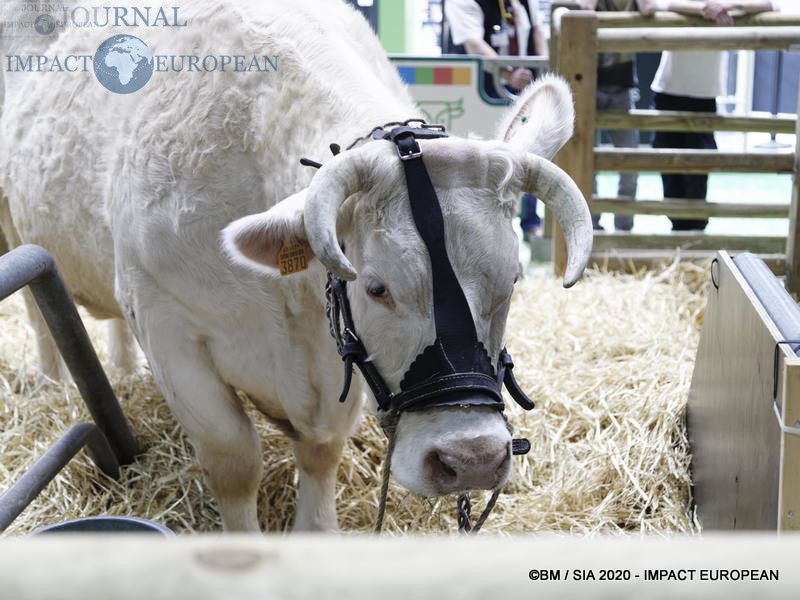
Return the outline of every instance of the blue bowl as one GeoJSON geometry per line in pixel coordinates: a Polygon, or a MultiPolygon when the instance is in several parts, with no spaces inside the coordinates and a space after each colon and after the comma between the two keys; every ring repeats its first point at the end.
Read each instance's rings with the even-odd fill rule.
{"type": "Polygon", "coordinates": [[[105,516],[77,519],[51,525],[35,530],[31,535],[55,533],[154,533],[169,536],[176,535],[170,529],[158,523],[152,521],[130,517],[118,517],[105,516]]]}

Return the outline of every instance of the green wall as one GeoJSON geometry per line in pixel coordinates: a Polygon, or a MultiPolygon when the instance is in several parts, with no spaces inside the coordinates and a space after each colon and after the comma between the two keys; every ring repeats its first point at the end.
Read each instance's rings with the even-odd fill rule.
{"type": "Polygon", "coordinates": [[[407,46],[408,46],[406,37],[407,25],[407,4],[413,5],[413,1],[405,0],[378,0],[378,34],[385,50],[391,53],[398,53],[405,52],[407,46]]]}

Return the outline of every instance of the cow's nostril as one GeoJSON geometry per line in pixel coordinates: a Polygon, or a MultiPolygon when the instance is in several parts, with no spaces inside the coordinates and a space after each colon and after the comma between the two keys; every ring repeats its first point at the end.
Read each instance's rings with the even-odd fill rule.
{"type": "Polygon", "coordinates": [[[452,465],[451,461],[448,460],[448,456],[433,449],[427,456],[426,461],[432,480],[440,484],[448,485],[455,483],[458,477],[457,470],[452,465]]]}

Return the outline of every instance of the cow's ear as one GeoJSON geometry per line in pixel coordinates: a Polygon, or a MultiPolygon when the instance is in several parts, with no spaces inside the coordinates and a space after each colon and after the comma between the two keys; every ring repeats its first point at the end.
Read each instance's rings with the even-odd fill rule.
{"type": "Polygon", "coordinates": [[[247,216],[230,223],[222,232],[222,245],[225,252],[233,262],[272,275],[279,273],[286,275],[306,270],[314,254],[307,240],[304,226],[303,213],[305,205],[306,190],[302,190],[280,202],[265,212],[247,216]]]}
{"type": "Polygon", "coordinates": [[[571,91],[567,82],[559,76],[549,74],[541,77],[522,91],[517,99],[500,120],[497,137],[518,149],[546,158],[550,160],[572,135],[574,123],[574,110],[571,91]]]}

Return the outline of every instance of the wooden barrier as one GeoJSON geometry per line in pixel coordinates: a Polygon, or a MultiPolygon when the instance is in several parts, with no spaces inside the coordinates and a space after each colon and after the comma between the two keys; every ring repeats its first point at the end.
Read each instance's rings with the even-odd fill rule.
{"type": "MultiPolygon", "coordinates": [[[[661,12],[649,17],[636,13],[600,13],[559,8],[553,12],[551,69],[559,72],[569,81],[575,97],[576,115],[576,134],[556,157],[556,162],[574,178],[595,212],[609,211],[619,214],[656,214],[686,218],[721,217],[790,218],[790,235],[780,240],[747,236],[719,238],[701,235],[688,239],[673,235],[623,236],[601,233],[597,235],[592,263],[609,265],[608,252],[614,253],[613,267],[620,268],[663,261],[673,257],[677,247],[691,251],[681,253],[681,257],[712,258],[713,252],[699,252],[700,248],[719,249],[711,244],[724,242],[731,251],[746,250],[761,252],[771,267],[788,275],[787,284],[790,290],[800,292],[800,220],[796,214],[800,209],[797,151],[737,153],[704,150],[636,149],[594,148],[596,128],[680,131],[735,131],[781,133],[798,133],[798,119],[713,115],[671,111],[595,111],[597,52],[617,51],[764,49],[784,49],[800,47],[800,15],[769,13],[736,18],[735,27],[718,28],[701,18],[661,12]],[[635,201],[630,198],[593,198],[591,193],[594,171],[647,171],[689,173],[727,172],[746,173],[795,173],[791,204],[739,204],[731,208],[705,202],[667,201],[635,201]],[[776,242],[782,246],[783,256],[776,252],[776,242]]],[[[562,236],[556,224],[547,223],[545,236],[552,231],[554,268],[557,274],[563,273],[566,259],[562,236]]]]}
{"type": "Polygon", "coordinates": [[[39,539],[4,540],[0,545],[0,597],[16,600],[52,599],[65,600],[167,600],[343,598],[354,600],[425,598],[471,600],[495,598],[577,599],[581,598],[717,600],[797,598],[800,593],[800,571],[796,566],[800,538],[793,536],[721,534],[701,537],[568,537],[564,536],[396,538],[317,536],[190,536],[167,539],[156,536],[43,536],[39,539]]]}
{"type": "Polygon", "coordinates": [[[674,217],[695,219],[713,217],[746,218],[787,218],[789,213],[788,204],[733,204],[710,202],[697,202],[692,200],[667,198],[657,201],[594,197],[592,201],[592,208],[598,212],[608,212],[629,215],[639,214],[658,215],[668,214],[674,217]]]}
{"type": "MultiPolygon", "coordinates": [[[[612,27],[616,28],[631,27],[709,27],[709,20],[683,15],[676,13],[659,11],[648,17],[637,12],[604,12],[598,13],[598,20],[601,27],[612,27]]],[[[761,26],[765,27],[784,26],[800,26],[800,13],[791,14],[774,12],[765,12],[752,15],[742,14],[737,15],[734,21],[734,27],[746,27],[761,26]]],[[[565,3],[563,5],[570,5],[577,9],[577,3],[565,3]]]]}
{"type": "Polygon", "coordinates": [[[648,28],[612,29],[602,29],[598,31],[598,51],[603,52],[638,52],[658,50],[736,50],[740,49],[761,50],[785,50],[800,44],[800,27],[784,27],[766,28],[762,27],[742,28],[726,28],[679,28],[664,30],[648,28]]]}
{"type": "Polygon", "coordinates": [[[719,172],[780,173],[792,173],[794,166],[794,154],[785,152],[781,153],[767,152],[735,153],[716,150],[686,149],[623,149],[597,148],[594,152],[594,169],[599,170],[645,171],[656,170],[660,172],[695,173],[719,172]]]}
{"type": "MultiPolygon", "coordinates": [[[[578,11],[570,14],[570,39],[576,45],[567,53],[561,53],[558,69],[572,87],[576,115],[574,135],[557,154],[556,163],[572,177],[586,198],[591,198],[593,185],[593,158],[595,109],[595,97],[597,82],[597,21],[593,11],[578,11]]],[[[564,238],[559,226],[555,223],[552,229],[554,242],[553,257],[556,273],[561,277],[566,267],[566,248],[564,238]]]]}
{"type": "Polygon", "coordinates": [[[777,530],[800,530],[800,420],[800,359],[789,345],[776,343],[789,337],[796,337],[800,327],[797,306],[774,277],[769,290],[763,275],[754,286],[726,252],[720,252],[712,268],[712,283],[689,396],[687,425],[693,456],[692,468],[697,515],[704,529],[777,530]],[[770,305],[790,307],[781,325],[772,318],[770,305]]]}
{"type": "Polygon", "coordinates": [[[795,134],[796,119],[755,116],[751,117],[727,116],[705,113],[674,111],[663,111],[634,109],[628,112],[605,110],[596,112],[596,127],[603,129],[651,129],[665,131],[705,131],[766,132],[770,133],[795,134]]]}

